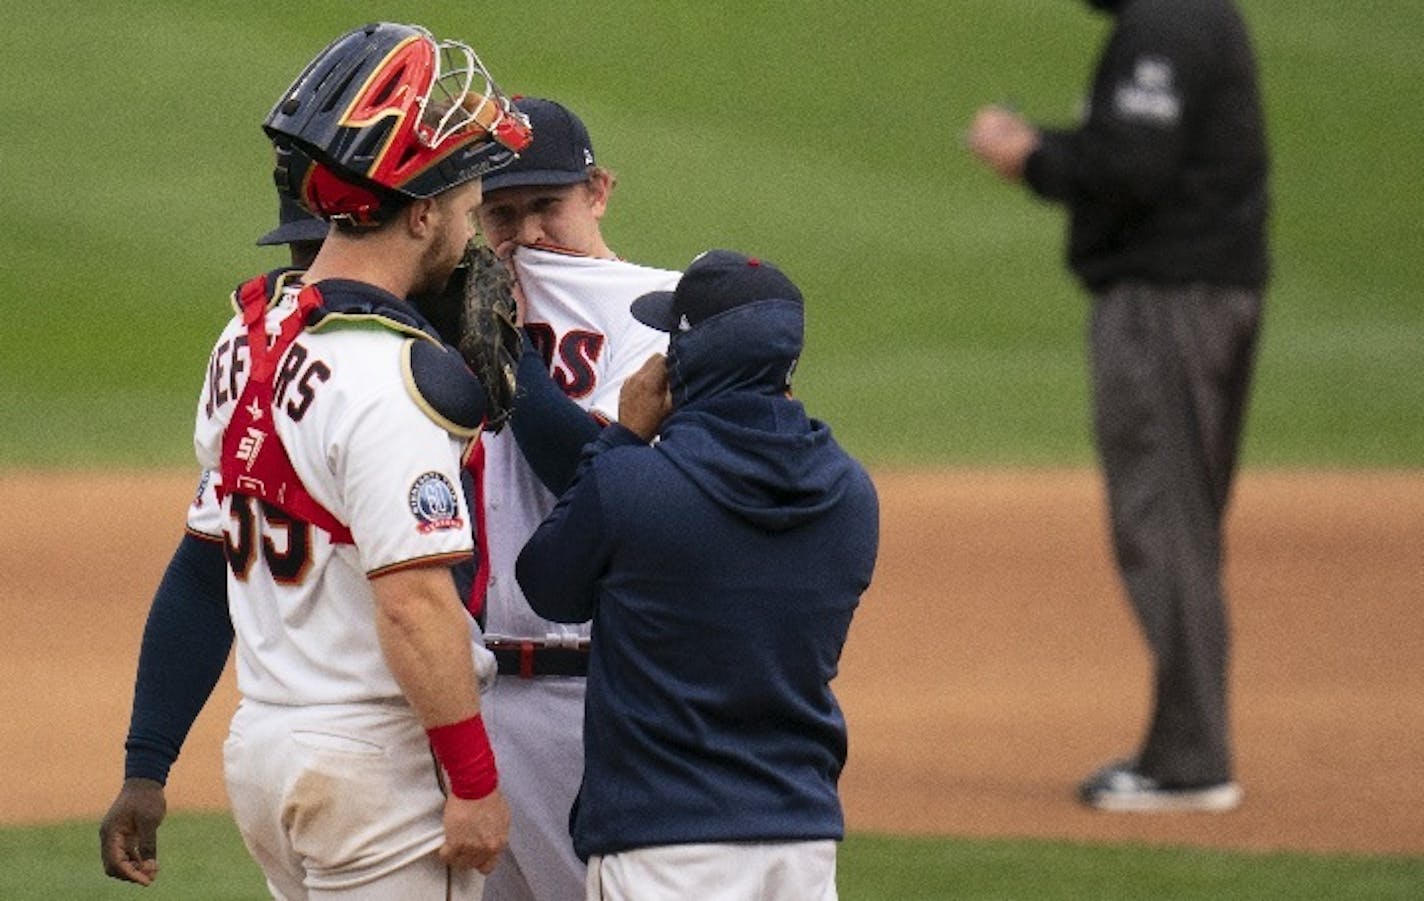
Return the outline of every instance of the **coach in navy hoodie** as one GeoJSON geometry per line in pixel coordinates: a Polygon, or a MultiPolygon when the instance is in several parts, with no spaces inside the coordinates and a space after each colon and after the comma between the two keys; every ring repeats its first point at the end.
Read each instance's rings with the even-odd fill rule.
{"type": "Polygon", "coordinates": [[[585,721],[585,773],[570,823],[574,844],[606,891],[634,888],[641,898],[662,884],[673,897],[834,898],[835,843],[845,832],[837,784],[847,751],[846,724],[830,688],[854,611],[871,578],[878,546],[878,500],[866,472],[790,394],[790,378],[803,347],[804,303],[797,287],[772,264],[729,251],[710,251],[693,260],[674,291],[646,295],[633,304],[635,318],[671,334],[666,361],[657,356],[622,389],[620,417],[587,446],[576,479],[518,557],[517,578],[536,613],[559,622],[593,621],[585,721]]]}

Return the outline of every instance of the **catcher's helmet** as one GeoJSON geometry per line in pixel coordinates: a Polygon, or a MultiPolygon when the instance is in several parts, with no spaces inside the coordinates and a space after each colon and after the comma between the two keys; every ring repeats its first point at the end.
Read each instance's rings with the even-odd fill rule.
{"type": "Polygon", "coordinates": [[[361,225],[380,220],[383,207],[414,198],[430,197],[508,163],[532,138],[527,118],[515,111],[470,46],[454,41],[438,41],[420,26],[380,22],[363,26],[337,38],[312,61],[279,100],[262,125],[279,153],[275,175],[279,188],[324,218],[344,218],[361,225]]]}

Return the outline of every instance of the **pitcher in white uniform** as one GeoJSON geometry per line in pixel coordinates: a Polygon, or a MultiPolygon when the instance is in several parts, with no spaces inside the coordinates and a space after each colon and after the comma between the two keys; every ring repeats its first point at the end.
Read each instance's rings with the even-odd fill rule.
{"type": "Polygon", "coordinates": [[[582,776],[582,730],[589,627],[556,624],[533,614],[514,577],[514,564],[521,547],[555,504],[555,494],[573,473],[581,446],[617,415],[621,384],[652,355],[666,350],[667,336],[634,320],[629,304],[644,292],[671,288],[680,273],[622,262],[606,244],[599,228],[615,181],[613,173],[597,164],[586,127],[573,112],[548,99],[518,98],[514,106],[529,117],[537,139],[513,164],[486,178],[479,220],[487,241],[509,257],[525,296],[525,328],[532,341],[519,370],[520,394],[510,428],[482,437],[485,455],[485,514],[491,570],[484,611],[485,640],[499,659],[499,676],[482,700],[511,812],[510,845],[486,883],[485,901],[569,901],[583,898],[585,866],[574,853],[568,830],[569,811],[582,776]]]}

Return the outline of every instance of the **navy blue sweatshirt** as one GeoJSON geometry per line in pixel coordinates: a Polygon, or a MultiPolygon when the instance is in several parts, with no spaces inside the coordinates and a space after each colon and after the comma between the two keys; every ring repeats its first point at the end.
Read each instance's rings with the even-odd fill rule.
{"type": "Polygon", "coordinates": [[[655,845],[706,842],[840,839],[845,829],[836,785],[847,754],[846,724],[830,688],[854,611],[871,578],[878,545],[878,500],[867,472],[835,443],[828,428],[781,392],[788,364],[800,350],[801,308],[786,301],[761,301],[717,315],[670,341],[669,374],[675,409],[652,447],[618,424],[609,425],[587,449],[574,483],[520,554],[517,577],[536,613],[559,622],[594,621],[585,718],[585,774],[570,821],[575,849],[582,858],[655,845]]]}

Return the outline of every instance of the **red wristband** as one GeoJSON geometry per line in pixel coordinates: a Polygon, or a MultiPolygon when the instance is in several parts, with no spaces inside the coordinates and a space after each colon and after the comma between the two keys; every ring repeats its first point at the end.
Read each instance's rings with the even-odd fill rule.
{"type": "Polygon", "coordinates": [[[425,730],[434,754],[447,773],[451,795],[463,799],[480,799],[492,793],[497,786],[498,780],[494,755],[481,716],[477,714],[469,719],[425,730]]]}

